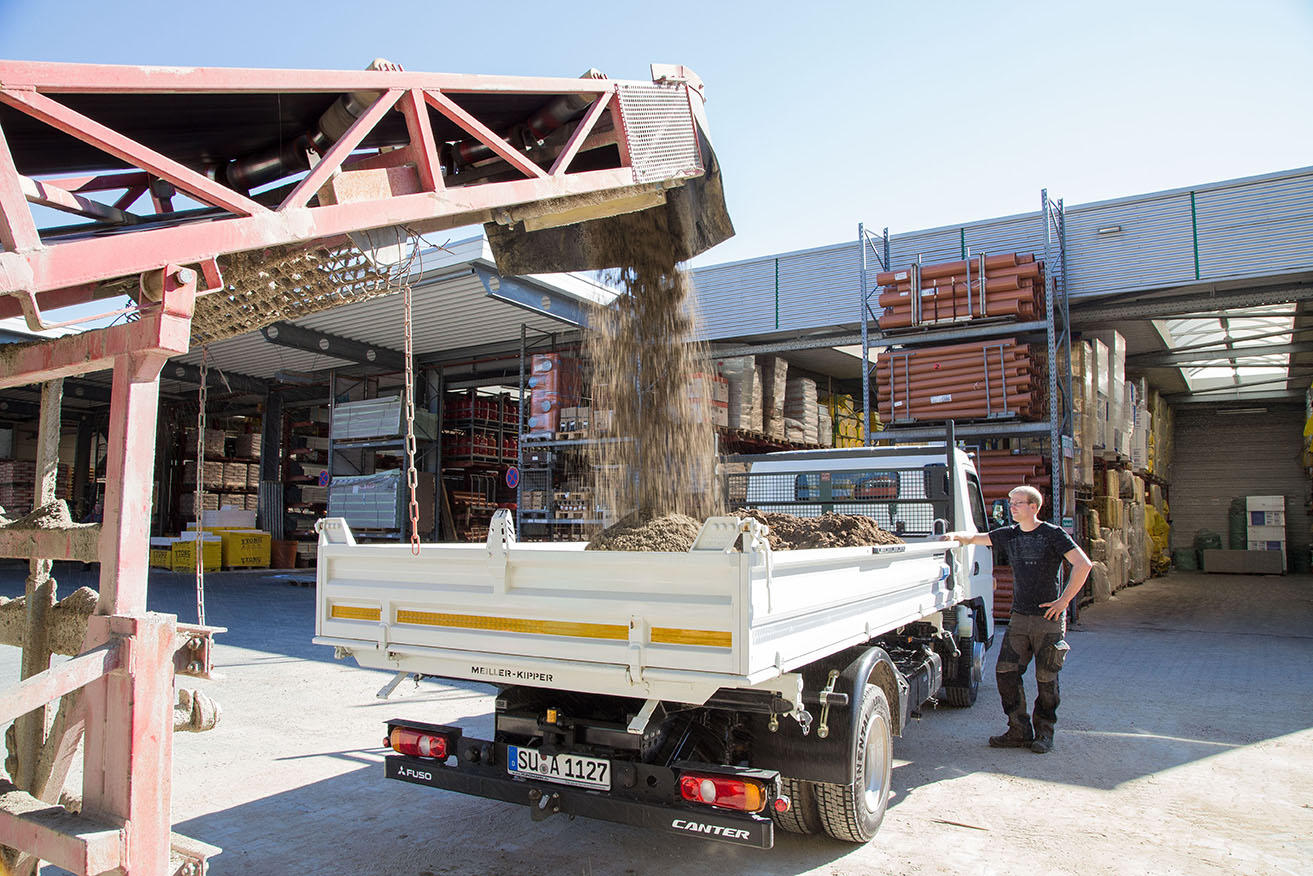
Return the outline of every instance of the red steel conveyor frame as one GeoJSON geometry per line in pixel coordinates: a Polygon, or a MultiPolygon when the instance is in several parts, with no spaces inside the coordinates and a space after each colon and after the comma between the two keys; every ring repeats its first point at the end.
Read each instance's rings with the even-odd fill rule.
{"type": "MultiPolygon", "coordinates": [[[[644,119],[624,119],[620,90],[630,87],[678,92],[689,114],[679,125],[692,128],[702,116],[700,82],[681,67],[653,68],[654,82],[409,73],[391,66],[362,72],[135,67],[0,61],[0,114],[30,130],[33,121],[106,155],[103,167],[26,174],[0,127],[0,318],[21,313],[38,329],[55,308],[91,301],[106,280],[142,277],[139,320],[7,351],[0,358],[0,389],[112,368],[113,380],[104,518],[97,549],[75,549],[73,538],[0,531],[0,556],[47,560],[59,544],[65,557],[101,561],[99,602],[80,656],[34,675],[0,695],[0,722],[80,690],[70,717],[46,740],[65,770],[82,732],[86,739],[82,813],[75,817],[54,804],[60,788],[43,790],[50,807],[24,812],[23,787],[0,794],[0,843],[25,852],[28,871],[37,857],[78,873],[202,873],[208,848],[188,841],[170,834],[173,672],[208,673],[209,630],[179,626],[174,616],[146,612],[148,508],[151,498],[160,370],[169,357],[187,352],[195,298],[221,287],[218,259],[226,254],[283,245],[335,240],[350,232],[403,224],[419,233],[480,222],[537,221],[556,210],[573,210],[570,221],[607,214],[598,201],[613,201],[616,213],[651,206],[667,189],[704,173],[697,150],[684,165],[641,174],[634,154],[660,147],[634,139],[644,119]],[[194,159],[97,120],[96,96],[194,100],[203,114],[207,95],[322,95],[324,102],[361,91],[377,95],[303,176],[263,199],[218,183],[194,159]],[[500,99],[521,106],[579,94],[592,101],[541,156],[512,145],[468,107],[497,107],[500,99]],[[468,185],[445,176],[435,122],[478,145],[493,167],[468,185]],[[40,231],[28,204],[53,207],[90,221],[75,233],[40,231]],[[406,143],[388,149],[362,148],[383,122],[394,109],[404,116],[406,143]],[[574,168],[580,155],[599,146],[616,147],[615,166],[574,168]],[[174,213],[169,188],[210,209],[174,213]],[[337,203],[313,203],[328,184],[337,203]],[[149,193],[150,213],[128,212],[149,193]],[[92,198],[106,192],[122,192],[109,201],[92,198]],[[597,124],[609,111],[610,131],[597,124]]],[[[42,434],[58,428],[58,403],[51,419],[43,406],[42,434]]],[[[204,119],[156,119],[166,125],[204,124],[204,119]]]]}

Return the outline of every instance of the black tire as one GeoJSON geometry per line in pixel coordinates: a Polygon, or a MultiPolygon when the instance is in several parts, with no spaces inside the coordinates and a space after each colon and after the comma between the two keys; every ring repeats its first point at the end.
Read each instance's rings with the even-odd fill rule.
{"type": "Polygon", "coordinates": [[[851,744],[850,755],[855,766],[855,781],[850,785],[815,783],[815,789],[818,813],[825,832],[835,839],[856,843],[866,843],[876,835],[887,807],[892,781],[892,736],[889,704],[884,692],[878,685],[866,684],[861,699],[859,729],[851,744]]]}
{"type": "Polygon", "coordinates": [[[960,653],[954,680],[943,687],[943,699],[951,706],[965,708],[970,707],[976,702],[983,673],[984,655],[984,643],[974,639],[969,642],[959,642],[960,653]]]}
{"type": "Polygon", "coordinates": [[[789,798],[791,804],[789,810],[783,813],[772,811],[772,817],[779,828],[791,833],[808,835],[821,833],[824,829],[818,814],[814,783],[803,780],[781,777],[781,785],[782,793],[789,798]]]}

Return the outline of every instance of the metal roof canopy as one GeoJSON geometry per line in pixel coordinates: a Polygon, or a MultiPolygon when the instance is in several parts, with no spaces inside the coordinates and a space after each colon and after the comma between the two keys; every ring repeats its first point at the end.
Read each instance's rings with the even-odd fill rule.
{"type": "MultiPolygon", "coordinates": [[[[532,333],[549,334],[576,329],[589,305],[609,302],[616,292],[584,277],[572,274],[505,278],[497,274],[486,238],[479,237],[425,250],[411,284],[414,291],[413,324],[413,349],[419,361],[436,365],[475,358],[482,349],[492,354],[518,348],[522,323],[532,333]]],[[[403,346],[401,296],[391,295],[314,314],[294,321],[295,326],[324,336],[325,350],[312,351],[272,343],[259,331],[210,344],[206,356],[211,368],[274,382],[279,371],[319,372],[334,368],[360,367],[360,361],[333,355],[332,337],[344,338],[398,356],[403,346]]],[[[169,378],[176,362],[198,365],[203,353],[195,349],[164,366],[162,377],[169,378]]]]}

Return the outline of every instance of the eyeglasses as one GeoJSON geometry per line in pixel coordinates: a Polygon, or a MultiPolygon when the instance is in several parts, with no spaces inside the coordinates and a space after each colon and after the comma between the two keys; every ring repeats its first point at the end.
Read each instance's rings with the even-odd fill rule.
{"type": "Polygon", "coordinates": [[[1020,501],[1009,501],[1009,507],[1020,507],[1032,504],[1032,503],[1026,500],[1020,501]]]}

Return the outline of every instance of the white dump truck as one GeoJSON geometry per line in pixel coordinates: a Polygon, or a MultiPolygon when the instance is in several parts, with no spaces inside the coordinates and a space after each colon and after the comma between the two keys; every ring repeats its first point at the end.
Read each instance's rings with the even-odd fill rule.
{"type": "Polygon", "coordinates": [[[757,847],[771,847],[775,828],[867,842],[880,826],[891,786],[892,740],[928,702],[969,707],[976,698],[985,649],[991,641],[992,578],[989,551],[938,540],[944,529],[976,531],[987,527],[979,481],[968,454],[942,446],[795,452],[733,459],[724,466],[728,505],[810,516],[829,511],[869,515],[906,544],[772,551],[759,521],[734,515],[709,518],[687,553],[584,551],[584,543],[518,543],[507,511],[496,513],[486,544],[425,544],[414,557],[406,544],[358,544],[341,518],[320,522],[315,641],[368,668],[491,684],[496,690],[493,738],[473,738],[455,726],[396,720],[387,722],[387,778],[527,805],[535,821],[561,812],[757,847]]]}

